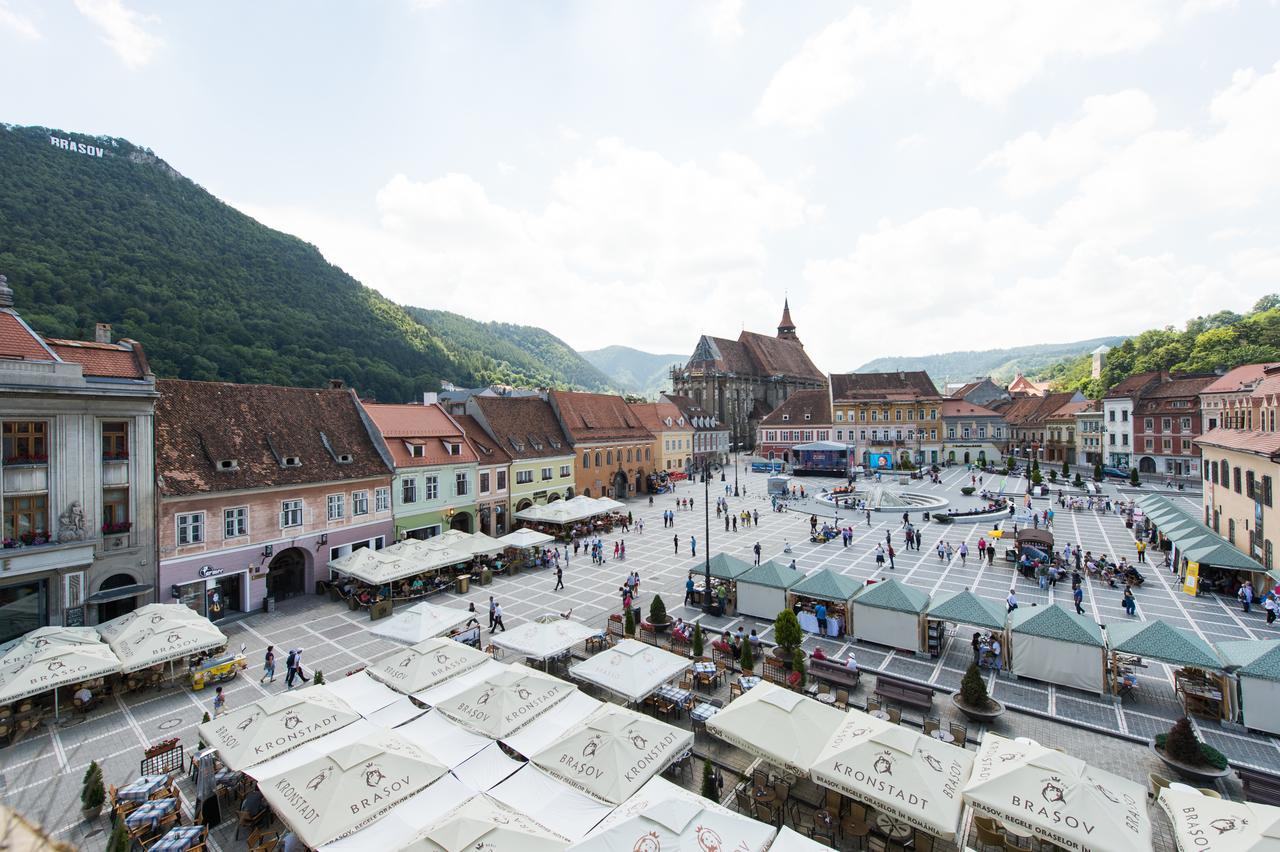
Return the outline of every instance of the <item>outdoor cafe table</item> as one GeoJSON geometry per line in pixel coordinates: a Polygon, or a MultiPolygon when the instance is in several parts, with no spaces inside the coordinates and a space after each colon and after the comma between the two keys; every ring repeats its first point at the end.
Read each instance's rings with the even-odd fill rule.
{"type": "Polygon", "coordinates": [[[870,715],[883,721],[888,721],[891,717],[889,713],[882,709],[871,711],[870,715]]]}
{"type": "Polygon", "coordinates": [[[692,669],[700,684],[705,682],[709,684],[714,682],[719,676],[719,670],[717,666],[714,662],[706,661],[699,661],[692,664],[692,669]]]}
{"type": "Polygon", "coordinates": [[[826,832],[831,832],[834,825],[834,820],[831,813],[823,808],[815,811],[814,819],[816,827],[826,832]]]}
{"type": "Polygon", "coordinates": [[[750,690],[761,682],[761,677],[755,676],[741,675],[738,679],[738,683],[744,692],[750,690]]]}
{"type": "Polygon", "coordinates": [[[818,701],[824,704],[833,705],[836,701],[836,696],[830,692],[818,694],[816,697],[818,701]]]}
{"type": "Polygon", "coordinates": [[[691,692],[668,684],[660,687],[656,690],[654,694],[675,704],[683,709],[693,702],[693,696],[691,692]]]}
{"type": "Polygon", "coordinates": [[[141,777],[127,786],[120,788],[117,792],[117,800],[129,801],[146,802],[157,792],[163,789],[168,783],[168,775],[151,775],[141,777]]]}
{"type": "Polygon", "coordinates": [[[159,839],[154,845],[149,848],[148,852],[184,852],[204,843],[206,826],[201,825],[175,827],[159,839]]]}
{"type": "Polygon", "coordinates": [[[145,824],[150,824],[153,828],[165,817],[177,810],[177,800],[173,798],[164,798],[144,803],[125,817],[126,827],[132,830],[139,828],[145,824]]]}
{"type": "Polygon", "coordinates": [[[776,800],[776,792],[771,788],[758,786],[754,788],[752,793],[754,801],[764,804],[773,804],[776,800]]]}
{"type": "Polygon", "coordinates": [[[930,735],[934,738],[946,743],[955,743],[955,737],[948,731],[939,729],[932,732],[930,735]]]}
{"type": "Polygon", "coordinates": [[[690,720],[704,723],[710,718],[719,712],[719,708],[708,702],[700,702],[690,712],[690,720]]]}
{"type": "Polygon", "coordinates": [[[884,813],[877,813],[874,819],[875,826],[878,831],[893,840],[900,840],[912,836],[913,830],[909,823],[896,820],[884,813]]]}

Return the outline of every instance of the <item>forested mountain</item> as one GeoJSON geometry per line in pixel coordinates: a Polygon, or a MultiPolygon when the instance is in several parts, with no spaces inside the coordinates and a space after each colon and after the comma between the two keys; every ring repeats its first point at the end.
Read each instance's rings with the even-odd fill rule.
{"type": "Polygon", "coordinates": [[[1087,396],[1097,398],[1128,375],[1158,370],[1176,372],[1201,372],[1224,371],[1243,364],[1280,361],[1280,295],[1270,295],[1259,300],[1249,312],[1243,315],[1227,310],[1189,320],[1181,330],[1170,327],[1149,330],[1126,340],[1107,354],[1101,378],[1097,380],[1091,379],[1091,359],[1087,356],[1064,360],[1041,371],[1035,378],[1053,381],[1056,387],[1065,390],[1080,390],[1087,396]]]}
{"type": "Polygon", "coordinates": [[[16,307],[35,328],[49,336],[92,338],[95,321],[112,323],[115,334],[143,342],[154,370],[161,376],[315,386],[340,377],[364,394],[388,401],[413,399],[446,379],[460,385],[524,382],[601,390],[609,383],[555,338],[537,328],[475,324],[455,315],[425,312],[419,320],[325,260],[314,246],[265,226],[225,204],[145,149],[120,139],[5,125],[0,130],[0,268],[15,292],[16,307]],[[70,147],[51,144],[51,138],[70,141],[70,147]]]}
{"type": "Polygon", "coordinates": [[[597,350],[581,352],[581,356],[611,378],[614,384],[626,391],[651,397],[663,391],[669,391],[671,387],[669,370],[671,366],[686,364],[688,355],[673,355],[655,354],[620,345],[614,345],[597,350]]]}
{"type": "Polygon", "coordinates": [[[950,382],[966,382],[982,376],[991,376],[995,381],[1006,383],[1020,373],[1031,375],[1065,359],[1087,353],[1101,345],[1117,346],[1125,337],[1103,337],[1088,340],[1057,344],[1039,344],[1026,346],[978,351],[961,351],[914,357],[881,357],[864,364],[854,372],[885,372],[897,370],[925,370],[941,388],[950,382]]]}

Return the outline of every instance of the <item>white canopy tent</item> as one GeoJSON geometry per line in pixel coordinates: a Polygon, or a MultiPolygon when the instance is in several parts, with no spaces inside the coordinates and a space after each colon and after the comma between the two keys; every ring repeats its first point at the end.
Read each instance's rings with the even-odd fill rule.
{"type": "Polygon", "coordinates": [[[419,569],[407,560],[386,549],[360,548],[329,562],[328,566],[331,571],[360,580],[371,585],[378,586],[418,573],[419,569]]]}
{"type": "Polygon", "coordinates": [[[1151,848],[1152,829],[1146,805],[1146,790],[1135,782],[1092,767],[1077,758],[1031,743],[1012,740],[987,732],[977,752],[972,775],[963,788],[964,801],[977,812],[1020,827],[1049,842],[1067,848],[1086,848],[1100,852],[1122,852],[1151,848]]]}
{"type": "Polygon", "coordinates": [[[228,638],[204,617],[182,604],[146,604],[131,612],[97,626],[96,630],[120,660],[122,670],[126,673],[225,646],[228,638]]]}
{"type": "Polygon", "coordinates": [[[786,826],[783,826],[774,841],[769,847],[770,852],[824,852],[830,848],[816,841],[806,837],[786,826]]]}
{"type": "Polygon", "coordinates": [[[479,793],[488,791],[527,764],[525,762],[514,759],[501,749],[498,743],[494,742],[451,770],[456,777],[473,790],[479,793]]]}
{"type": "Polygon", "coordinates": [[[496,741],[458,725],[437,711],[432,710],[396,729],[404,738],[429,750],[451,769],[461,764],[496,741]]]}
{"type": "Polygon", "coordinates": [[[430,688],[477,666],[490,659],[489,655],[468,645],[447,638],[428,638],[409,647],[394,651],[373,661],[366,670],[370,676],[400,693],[410,695],[430,688]]]}
{"type": "Polygon", "coordinates": [[[545,621],[537,620],[526,622],[490,638],[490,642],[496,646],[528,658],[540,660],[556,657],[589,638],[599,634],[600,630],[570,619],[554,617],[545,621]]]}
{"type": "Polygon", "coordinates": [[[601,505],[594,499],[580,495],[568,500],[558,501],[538,506],[531,506],[516,513],[515,517],[520,520],[547,523],[561,525],[571,523],[605,513],[612,510],[601,505]]]}
{"type": "Polygon", "coordinates": [[[374,850],[385,852],[402,849],[414,840],[420,830],[474,796],[475,792],[452,775],[447,774],[424,789],[398,804],[375,821],[358,831],[320,847],[321,852],[368,852],[374,850]]]}
{"type": "Polygon", "coordinates": [[[232,710],[199,726],[200,739],[216,749],[223,763],[232,770],[240,771],[327,735],[358,720],[359,714],[325,686],[321,685],[267,696],[232,710]]]}
{"type": "Polygon", "coordinates": [[[336,749],[359,741],[364,738],[378,734],[385,729],[365,719],[359,719],[333,732],[304,743],[291,750],[250,766],[244,771],[248,775],[258,780],[281,774],[313,761],[336,749]]]}
{"type": "Polygon", "coordinates": [[[582,792],[563,784],[531,765],[526,765],[500,784],[490,790],[488,795],[515,810],[525,814],[557,834],[572,841],[583,837],[612,810],[612,806],[602,803],[582,792]]]}
{"type": "Polygon", "coordinates": [[[605,819],[584,839],[569,848],[577,852],[633,852],[637,849],[670,852],[706,852],[710,850],[733,850],[737,852],[760,852],[769,848],[775,834],[773,827],[736,813],[655,777],[605,819]],[[648,840],[647,845],[640,845],[639,839],[648,840]]]}
{"type": "Polygon", "coordinates": [[[737,812],[724,807],[716,802],[704,798],[687,788],[671,783],[658,774],[652,778],[636,793],[616,808],[592,830],[589,836],[593,837],[663,802],[674,799],[694,803],[711,811],[736,816],[737,812]]]}
{"type": "Polygon", "coordinates": [[[467,610],[455,607],[448,607],[426,602],[421,602],[373,624],[369,629],[371,633],[398,641],[413,644],[444,635],[463,625],[476,615],[467,610]]]}
{"type": "Polygon", "coordinates": [[[525,815],[483,795],[476,795],[448,813],[443,815],[421,830],[413,842],[404,848],[403,852],[462,852],[466,850],[483,850],[487,852],[559,852],[567,847],[568,841],[525,815]]]}
{"type": "Polygon", "coordinates": [[[1219,849],[1235,852],[1280,852],[1280,808],[1263,804],[1210,797],[1194,791],[1181,791],[1165,788],[1160,791],[1158,802],[1172,822],[1174,840],[1180,852],[1202,852],[1219,849]]]}
{"type": "Polygon", "coordinates": [[[843,721],[844,713],[810,698],[767,682],[762,682],[733,701],[707,721],[707,729],[714,735],[797,775],[807,775],[824,746],[843,721]]]}
{"type": "Polygon", "coordinates": [[[451,529],[444,531],[433,539],[457,551],[468,553],[473,556],[500,552],[505,546],[487,535],[479,532],[471,533],[451,529]]]}
{"type": "Polygon", "coordinates": [[[453,676],[443,682],[413,694],[413,698],[426,705],[433,707],[454,696],[477,683],[508,669],[508,665],[489,658],[476,666],[453,676]]]}
{"type": "Polygon", "coordinates": [[[273,811],[308,846],[315,847],[354,832],[373,822],[397,804],[430,785],[448,771],[430,754],[392,731],[379,730],[356,742],[338,748],[313,761],[261,780],[259,788],[273,811]]]}
{"type": "Polygon", "coordinates": [[[0,646],[0,669],[6,669],[54,646],[92,645],[106,647],[95,629],[91,627],[44,626],[31,631],[0,646]]]}
{"type": "Polygon", "coordinates": [[[531,757],[531,762],[564,783],[577,788],[600,800],[616,805],[638,792],[648,779],[659,773],[692,746],[693,733],[616,705],[605,705],[582,723],[531,757]]]}
{"type": "Polygon", "coordinates": [[[525,667],[511,666],[437,704],[437,710],[467,728],[494,739],[501,739],[525,727],[576,690],[572,684],[525,667]]]}
{"type": "Polygon", "coordinates": [[[960,787],[969,776],[973,765],[973,753],[908,728],[854,710],[848,712],[836,731],[824,745],[809,774],[816,783],[852,798],[871,804],[874,808],[937,837],[952,841],[963,809],[960,787]]]}
{"type": "Polygon", "coordinates": [[[570,675],[578,679],[598,685],[632,702],[638,702],[668,681],[678,676],[692,664],[690,659],[632,639],[624,639],[612,647],[570,667],[570,675]]]}
{"type": "Polygon", "coordinates": [[[520,528],[496,540],[507,547],[521,548],[535,547],[554,542],[555,538],[547,534],[526,528],[520,528]]]}
{"type": "Polygon", "coordinates": [[[576,690],[557,703],[553,712],[543,714],[517,731],[501,738],[504,745],[527,757],[537,753],[581,724],[604,706],[602,702],[576,690]]]}
{"type": "Polygon", "coordinates": [[[32,696],[52,691],[57,712],[58,688],[120,672],[121,665],[117,655],[106,645],[98,642],[75,644],[48,643],[24,658],[0,671],[0,706],[32,696]]]}
{"type": "Polygon", "coordinates": [[[1035,607],[1020,607],[1010,614],[1006,649],[1010,659],[1009,671],[1019,676],[1103,694],[1106,690],[1106,648],[1101,628],[1091,618],[1074,613],[1058,603],[1035,607]]]}
{"type": "Polygon", "coordinates": [[[363,717],[368,718],[379,711],[396,703],[402,696],[381,682],[373,678],[365,671],[359,671],[345,677],[327,680],[326,685],[331,693],[342,700],[363,717]]]}

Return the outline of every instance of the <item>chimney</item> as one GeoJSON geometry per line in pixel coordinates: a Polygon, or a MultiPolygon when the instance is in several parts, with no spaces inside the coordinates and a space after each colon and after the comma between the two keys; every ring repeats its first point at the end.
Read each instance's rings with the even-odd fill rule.
{"type": "Polygon", "coordinates": [[[95,342],[102,344],[108,344],[112,342],[112,326],[107,323],[97,323],[95,326],[95,342]]]}
{"type": "Polygon", "coordinates": [[[435,405],[438,401],[438,396],[437,392],[423,391],[423,405],[435,405]]]}
{"type": "Polygon", "coordinates": [[[8,287],[6,275],[0,274],[0,308],[13,307],[13,291],[8,287]]]}
{"type": "Polygon", "coordinates": [[[329,388],[332,390],[340,390],[344,388],[344,381],[339,378],[331,378],[328,382],[329,388]]]}

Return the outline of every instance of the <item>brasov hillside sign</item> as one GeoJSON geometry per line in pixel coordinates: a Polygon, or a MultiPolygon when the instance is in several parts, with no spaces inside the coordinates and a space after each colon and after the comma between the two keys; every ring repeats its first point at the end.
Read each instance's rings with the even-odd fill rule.
{"type": "Polygon", "coordinates": [[[100,147],[50,135],[49,138],[51,145],[68,151],[101,158],[104,156],[104,149],[100,147]]]}

